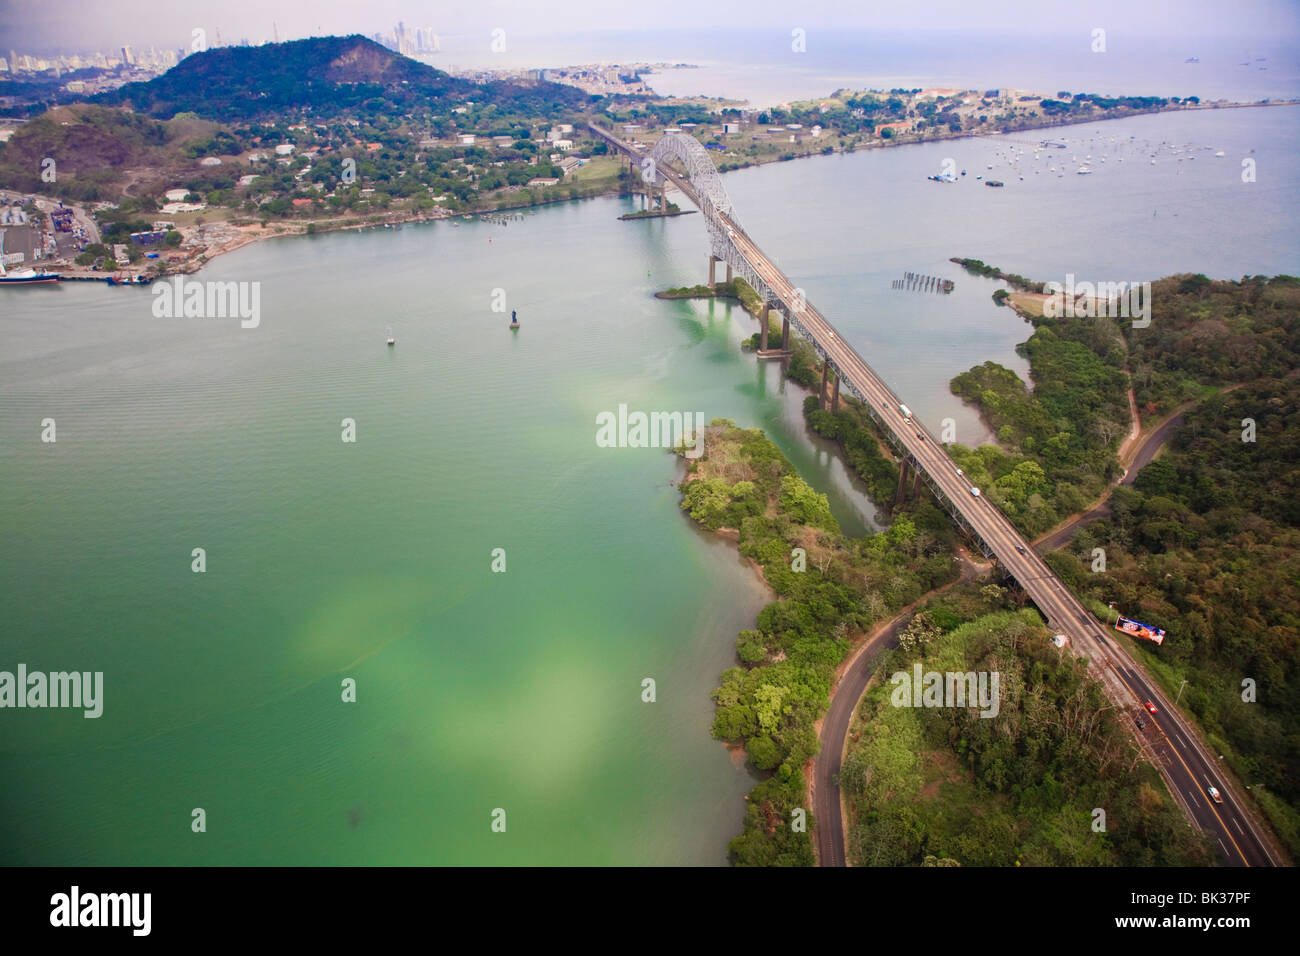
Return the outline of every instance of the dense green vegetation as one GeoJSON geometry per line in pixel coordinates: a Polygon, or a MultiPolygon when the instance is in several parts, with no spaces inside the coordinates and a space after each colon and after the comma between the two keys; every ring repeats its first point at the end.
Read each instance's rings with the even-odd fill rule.
{"type": "Polygon", "coordinates": [[[896,649],[887,654],[877,679],[860,704],[858,727],[839,778],[850,809],[849,859],[856,865],[1107,866],[1208,864],[1212,858],[1207,840],[1191,831],[1154,770],[1124,731],[1099,685],[1075,657],[1052,646],[1036,612],[997,610],[1000,587],[985,586],[982,600],[972,602],[968,594],[956,614],[950,601],[916,616],[896,649]],[[894,685],[886,675],[912,672],[917,661],[924,671],[998,673],[1000,702],[996,716],[982,717],[978,708],[893,706],[894,685]],[[1105,810],[1104,832],[1094,830],[1094,810],[1105,810]],[[983,605],[983,616],[951,627],[983,605]]]}
{"type": "Polygon", "coordinates": [[[809,834],[791,829],[791,810],[805,805],[804,765],[819,747],[813,725],[827,707],[831,676],[851,644],[849,638],[953,577],[951,528],[931,514],[923,521],[901,515],[888,532],[857,540],[843,537],[825,499],[805,484],[777,448],[758,430],[741,430],[729,422],[715,421],[705,434],[705,452],[682,483],[684,509],[707,529],[737,528],[741,553],[757,562],[779,599],[760,612],[755,629],[742,632],[736,641],[741,665],[725,672],[714,695],[717,706],[713,731],[718,738],[743,742],[751,765],[774,774],[751,792],[744,830],[731,844],[731,857],[739,865],[811,865],[813,858],[809,834]]]}
{"type": "Polygon", "coordinates": [[[1210,398],[1186,414],[1186,424],[1175,432],[1166,454],[1139,473],[1133,489],[1119,488],[1111,498],[1112,516],[1081,531],[1069,549],[1051,557],[1053,565],[1074,588],[1139,619],[1167,629],[1169,636],[1161,646],[1139,642],[1140,651],[1166,686],[1176,689],[1187,680],[1180,704],[1195,715],[1242,782],[1250,786],[1295,856],[1300,850],[1300,580],[1300,381],[1289,378],[1268,380],[1210,398]],[[1092,573],[1094,547],[1105,549],[1106,573],[1092,573]],[[1244,419],[1257,422],[1255,441],[1242,441],[1244,419]],[[1255,682],[1255,700],[1243,700],[1244,680],[1255,682]]]}
{"type": "Polygon", "coordinates": [[[730,282],[718,282],[712,288],[706,284],[699,284],[687,287],[679,287],[666,290],[657,295],[663,298],[715,298],[719,297],[740,298],[737,282],[743,282],[743,280],[734,280],[730,282]]]}
{"type": "Polygon", "coordinates": [[[949,451],[978,487],[1030,537],[1041,534],[1097,496],[1120,469],[1114,454],[1129,425],[1127,380],[1121,369],[1124,343],[1107,319],[1041,320],[1032,337],[1018,349],[1029,357],[1036,386],[1031,393],[1015,373],[991,361],[958,376],[951,383],[954,393],[979,405],[986,421],[994,428],[1002,448],[989,444],[973,450],[956,444],[949,451]]]}
{"type": "Polygon", "coordinates": [[[1125,328],[1137,400],[1142,411],[1161,414],[1203,394],[1206,388],[1281,376],[1300,366],[1300,281],[1294,277],[1245,277],[1239,281],[1214,281],[1202,275],[1180,275],[1159,280],[1152,285],[1153,320],[1146,329],[1125,328]]]}
{"type": "Polygon", "coordinates": [[[631,220],[651,218],[657,218],[681,214],[682,212],[676,203],[668,203],[666,207],[662,209],[645,209],[623,215],[619,217],[622,220],[631,220]]]}
{"type": "MultiPolygon", "coordinates": [[[[83,201],[158,198],[167,189],[182,185],[199,201],[262,220],[375,215],[397,208],[408,213],[505,209],[607,192],[617,186],[616,167],[571,175],[558,185],[529,187],[530,180],[564,178],[543,138],[555,123],[568,119],[580,138],[592,98],[573,88],[551,83],[470,83],[391,52],[364,37],[327,37],[254,47],[226,47],[192,55],[164,75],[92,98],[93,103],[58,110],[27,123],[0,150],[0,185],[25,191],[49,191],[40,177],[43,157],[58,158],[58,195],[83,201]],[[146,170],[143,180],[127,178],[128,168],[146,170]],[[293,156],[277,156],[276,146],[294,146],[293,156]],[[475,134],[478,143],[459,143],[458,134],[475,134]],[[221,164],[202,166],[197,160],[212,157],[221,164]]],[[[608,152],[603,142],[582,141],[588,158],[608,152]]]]}
{"type": "Polygon", "coordinates": [[[183,111],[222,121],[243,121],[274,116],[308,114],[319,119],[347,113],[362,118],[438,112],[468,100],[484,101],[508,112],[544,116],[589,102],[590,98],[575,88],[550,83],[477,85],[394,53],[359,35],[319,37],[253,47],[222,47],[191,55],[165,74],[143,83],[131,83],[93,99],[107,105],[128,105],[138,112],[165,119],[183,111]]]}
{"type": "Polygon", "coordinates": [[[1034,319],[1035,332],[1023,346],[1036,387],[1030,393],[1013,373],[990,362],[953,379],[953,391],[978,405],[1005,449],[952,447],[953,457],[1022,530],[1034,536],[1080,509],[1119,475],[1114,450],[1128,423],[1123,368],[1129,366],[1139,407],[1148,421],[1194,400],[1166,455],[1140,472],[1133,489],[1117,488],[1110,499],[1112,516],[1079,532],[1070,550],[1050,557],[1059,574],[1095,607],[1108,604],[1170,633],[1162,646],[1138,641],[1138,651],[1171,695],[1189,681],[1179,701],[1198,718],[1245,785],[1264,784],[1256,797],[1294,853],[1300,853],[1300,613],[1295,582],[1300,579],[1300,492],[1296,461],[1300,440],[1295,372],[1300,366],[1300,282],[1289,276],[1216,281],[1193,274],[1153,281],[1151,325],[1142,328],[1120,318],[1034,319]],[[1256,681],[1258,698],[1253,704],[1241,700],[1243,679],[1256,681]],[[1257,422],[1256,441],[1242,441],[1245,418],[1257,422]],[[1095,547],[1105,550],[1106,572],[1093,572],[1095,547]]]}
{"type": "MultiPolygon", "coordinates": [[[[1090,115],[1096,111],[1137,112],[1163,108],[1171,104],[1178,104],[1181,99],[1150,96],[1105,97],[1098,94],[1080,93],[1058,93],[1058,99],[1045,98],[1039,101],[1044,115],[1056,117],[1077,117],[1090,115]]],[[[1190,105],[1199,104],[1199,97],[1190,96],[1180,101],[1190,105]]]]}
{"type": "Polygon", "coordinates": [[[1001,448],[989,445],[974,450],[954,444],[951,455],[1026,534],[1035,537],[1095,498],[1119,473],[1115,453],[1130,424],[1125,367],[1132,368],[1132,385],[1143,414],[1160,414],[1212,387],[1282,374],[1300,364],[1300,283],[1289,277],[1244,279],[1240,282],[1213,282],[1202,276],[1174,276],[1152,283],[1152,315],[1149,327],[1134,327],[1130,319],[1096,316],[1080,318],[1033,318],[1034,334],[1017,349],[1029,359],[1035,386],[1032,393],[1014,372],[990,361],[954,378],[953,392],[978,406],[985,420],[995,429],[1001,448]]]}
{"type": "Polygon", "coordinates": [[[989,278],[999,279],[1007,282],[1013,287],[1021,291],[1027,291],[1040,292],[1043,287],[1041,283],[1036,283],[1032,280],[1018,274],[1006,273],[994,266],[986,264],[982,260],[970,258],[953,257],[949,260],[958,264],[972,274],[989,278]]]}

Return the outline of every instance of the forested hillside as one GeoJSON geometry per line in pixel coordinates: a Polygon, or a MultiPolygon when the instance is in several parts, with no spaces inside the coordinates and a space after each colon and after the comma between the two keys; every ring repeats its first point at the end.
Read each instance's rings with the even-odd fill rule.
{"type": "Polygon", "coordinates": [[[1300,280],[1286,276],[1225,281],[1183,275],[1153,282],[1151,323],[1145,329],[1116,318],[1033,319],[1035,331],[1023,348],[1031,361],[1032,392],[1011,372],[989,362],[954,379],[952,390],[978,405],[1006,449],[953,447],[953,456],[1025,533],[1036,536],[1077,510],[1119,474],[1114,452],[1129,420],[1124,393],[1127,367],[1145,424],[1190,405],[1165,454],[1139,473],[1133,489],[1117,488],[1110,499],[1112,516],[1081,531],[1068,551],[1049,558],[1064,579],[1087,598],[1169,631],[1163,646],[1139,642],[1139,650],[1164,687],[1203,723],[1213,744],[1255,794],[1294,854],[1300,851],[1300,487],[1300,385],[1300,280]],[[1243,701],[1243,681],[1253,681],[1257,698],[1243,701]],[[1105,570],[1096,570],[1095,547],[1104,551],[1105,570]]]}
{"type": "Polygon", "coordinates": [[[480,86],[395,53],[360,35],[320,37],[253,47],[222,47],[191,55],[166,73],[146,82],[130,84],[93,98],[106,105],[126,105],[155,117],[169,118],[180,112],[192,112],[203,118],[231,122],[299,114],[325,119],[345,112],[360,117],[390,117],[416,112],[441,112],[469,100],[492,103],[512,113],[541,116],[558,109],[571,109],[591,99],[577,89],[552,83],[496,83],[480,86]]]}
{"type": "Polygon", "coordinates": [[[1188,412],[1165,454],[1140,473],[1133,489],[1119,488],[1112,499],[1112,517],[1085,528],[1066,552],[1052,556],[1052,563],[1077,590],[1169,632],[1162,646],[1141,644],[1142,652],[1167,687],[1175,691],[1187,680],[1179,703],[1195,715],[1243,783],[1251,787],[1294,854],[1300,853],[1300,586],[1300,379],[1267,380],[1212,398],[1188,412]],[[1093,574],[1094,548],[1104,549],[1106,572],[1093,574]],[[1255,421],[1255,441],[1243,441],[1244,420],[1255,421]]]}
{"type": "Polygon", "coordinates": [[[949,626],[972,611],[970,594],[956,616],[950,602],[918,615],[880,666],[876,681],[863,699],[840,779],[850,813],[849,855],[854,865],[1095,866],[1203,865],[1212,861],[1207,839],[1192,832],[1155,771],[1119,723],[1122,719],[1084,665],[1067,650],[1054,648],[1035,610],[997,610],[999,587],[984,587],[985,613],[966,623],[949,626]],[[1001,703],[994,717],[968,707],[897,706],[890,674],[911,674],[918,663],[924,671],[997,673],[1001,703]]]}

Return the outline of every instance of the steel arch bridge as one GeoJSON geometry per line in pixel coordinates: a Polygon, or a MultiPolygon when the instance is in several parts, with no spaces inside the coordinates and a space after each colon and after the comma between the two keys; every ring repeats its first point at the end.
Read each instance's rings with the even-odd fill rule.
{"type": "Polygon", "coordinates": [[[682,167],[690,190],[684,190],[704,214],[710,239],[711,255],[729,266],[751,286],[764,302],[781,310],[788,318],[792,326],[821,352],[816,339],[800,320],[800,314],[806,305],[806,300],[789,302],[763,279],[737,247],[732,238],[732,231],[746,235],[738,220],[717,168],[708,152],[698,140],[684,133],[672,132],[664,135],[650,152],[650,168],[642,167],[647,178],[652,184],[660,173],[679,187],[685,186],[680,175],[666,164],[673,160],[682,167]]]}
{"type": "Polygon", "coordinates": [[[734,209],[722,183],[721,177],[706,149],[693,137],[679,132],[664,134],[649,155],[656,169],[667,160],[675,160],[681,164],[696,194],[695,200],[704,207],[705,214],[712,220],[716,218],[714,213],[718,212],[734,220],[734,209]]]}
{"type": "MultiPolygon", "coordinates": [[[[967,531],[987,557],[992,549],[969,523],[958,502],[941,488],[927,469],[923,468],[894,429],[894,423],[887,421],[855,382],[826,340],[826,329],[811,326],[823,317],[805,298],[803,291],[778,276],[779,289],[767,281],[737,244],[736,234],[758,248],[740,224],[712,157],[699,141],[685,133],[665,133],[648,155],[639,157],[642,176],[650,186],[659,185],[661,177],[681,189],[705,216],[712,256],[725,263],[750,286],[769,307],[778,311],[794,330],[809,343],[822,361],[834,372],[839,386],[862,402],[863,410],[882,426],[885,435],[898,452],[901,461],[923,480],[952,517],[967,531]]],[[[630,149],[594,123],[591,128],[629,154],[630,149]]]]}

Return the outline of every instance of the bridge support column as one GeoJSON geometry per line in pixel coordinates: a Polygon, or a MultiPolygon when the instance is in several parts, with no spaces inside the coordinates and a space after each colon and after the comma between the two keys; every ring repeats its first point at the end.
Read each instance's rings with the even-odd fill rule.
{"type": "Polygon", "coordinates": [[[831,398],[831,411],[833,412],[838,411],[840,383],[840,376],[837,374],[834,379],[833,390],[831,398]]]}
{"type": "Polygon", "coordinates": [[[910,460],[904,457],[900,470],[900,476],[898,488],[896,493],[895,506],[899,505],[905,501],[907,497],[907,487],[911,469],[910,460]]]}
{"type": "Polygon", "coordinates": [[[766,301],[759,315],[760,329],[760,335],[759,348],[757,354],[758,358],[787,358],[790,354],[788,347],[788,317],[784,313],[784,307],[778,302],[766,301]],[[782,310],[784,321],[780,347],[772,347],[771,321],[770,315],[773,306],[782,310]]]}
{"type": "Polygon", "coordinates": [[[829,369],[829,360],[823,362],[823,369],[818,396],[819,400],[819,406],[825,411],[826,405],[827,388],[829,369]]]}
{"type": "Polygon", "coordinates": [[[716,287],[715,264],[719,261],[716,256],[711,255],[709,256],[708,279],[708,285],[711,290],[716,287]]]}
{"type": "Polygon", "coordinates": [[[730,286],[733,280],[733,272],[731,264],[727,262],[726,267],[726,283],[730,286]]]}

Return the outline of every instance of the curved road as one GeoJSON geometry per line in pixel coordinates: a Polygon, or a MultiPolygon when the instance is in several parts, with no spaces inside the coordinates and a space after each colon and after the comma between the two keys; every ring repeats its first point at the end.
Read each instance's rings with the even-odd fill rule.
{"type": "MultiPolygon", "coordinates": [[[[1067,636],[1074,651],[1086,658],[1116,707],[1128,711],[1151,701],[1160,713],[1149,721],[1147,735],[1156,746],[1157,764],[1174,795],[1192,820],[1212,835],[1228,865],[1274,864],[1273,851],[1256,822],[1240,808],[1244,803],[1232,784],[1216,775],[1215,756],[1112,636],[1065,586],[999,510],[972,488],[941,446],[918,421],[906,421],[891,390],[732,218],[708,204],[700,208],[726,235],[734,251],[803,326],[805,332],[843,382],[883,424],[942,499],[947,499],[1011,577],[1015,578],[1056,631],[1067,636]],[[1222,793],[1223,805],[1214,805],[1204,793],[1211,783],[1222,793]]],[[[661,164],[658,169],[700,207],[695,191],[681,175],[661,164]]],[[[634,159],[639,155],[611,134],[593,125],[593,129],[634,159]]]]}
{"type": "Polygon", "coordinates": [[[861,649],[833,691],[830,707],[823,720],[820,736],[821,751],[814,759],[813,814],[816,823],[815,832],[820,866],[846,866],[841,795],[837,779],[842,767],[844,747],[854,712],[865,691],[881,651],[895,643],[898,631],[910,618],[913,612],[909,609],[892,620],[885,628],[873,635],[861,649]]]}
{"type": "MultiPolygon", "coordinates": [[[[1162,423],[1141,441],[1125,474],[1117,485],[1132,486],[1139,472],[1152,461],[1176,428],[1183,424],[1185,417],[1183,413],[1178,413],[1162,423]]],[[[1034,547],[1041,554],[1053,552],[1068,544],[1080,528],[1101,518],[1109,517],[1112,512],[1110,499],[1113,487],[1096,506],[1035,542],[1034,547]]]]}
{"type": "Polygon", "coordinates": [[[841,769],[846,738],[855,712],[873,672],[880,653],[895,644],[898,631],[909,622],[918,607],[958,584],[973,580],[983,569],[967,558],[962,550],[960,557],[964,568],[957,579],[928,593],[906,608],[873,634],[858,650],[832,690],[830,706],[823,720],[819,737],[821,748],[814,761],[812,810],[815,819],[819,866],[846,866],[846,849],[844,845],[841,794],[837,779],[841,769]]]}

